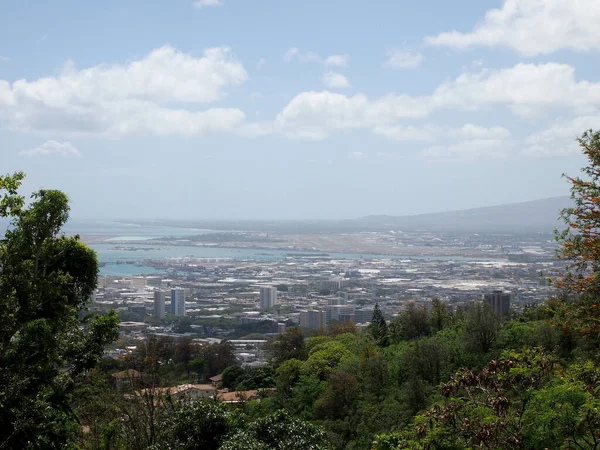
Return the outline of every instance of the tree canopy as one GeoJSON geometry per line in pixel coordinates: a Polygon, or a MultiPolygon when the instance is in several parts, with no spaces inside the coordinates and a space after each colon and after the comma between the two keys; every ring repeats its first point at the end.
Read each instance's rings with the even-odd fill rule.
{"type": "Polygon", "coordinates": [[[80,430],[70,405],[70,394],[77,376],[94,366],[102,354],[106,344],[118,337],[118,317],[113,313],[79,322],[77,313],[84,308],[96,286],[98,265],[94,252],[81,243],[78,236],[69,237],[59,234],[69,215],[68,197],[63,193],[55,190],[41,190],[33,194],[29,206],[18,192],[24,174],[18,173],[0,177],[0,216],[9,219],[10,225],[0,246],[0,407],[0,447],[13,448],[64,448],[80,430]]]}

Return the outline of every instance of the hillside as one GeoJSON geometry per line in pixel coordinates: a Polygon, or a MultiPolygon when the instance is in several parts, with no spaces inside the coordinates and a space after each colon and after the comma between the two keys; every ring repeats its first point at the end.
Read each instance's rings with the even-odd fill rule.
{"type": "Polygon", "coordinates": [[[451,231],[505,231],[550,232],[556,227],[560,228],[562,224],[558,217],[560,210],[571,205],[570,197],[556,197],[532,201],[471,209],[409,216],[368,216],[356,220],[356,225],[362,224],[363,227],[371,229],[379,228],[404,229],[423,229],[451,231]]]}

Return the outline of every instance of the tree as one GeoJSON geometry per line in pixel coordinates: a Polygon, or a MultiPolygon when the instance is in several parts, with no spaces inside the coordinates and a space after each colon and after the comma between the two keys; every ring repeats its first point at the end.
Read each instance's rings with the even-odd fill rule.
{"type": "Polygon", "coordinates": [[[302,330],[298,327],[290,327],[283,333],[277,336],[273,341],[268,344],[267,349],[273,364],[277,366],[289,359],[304,359],[305,355],[304,348],[304,336],[302,330]]]}
{"type": "Polygon", "coordinates": [[[451,317],[446,305],[443,301],[438,298],[434,298],[432,301],[431,316],[431,321],[430,319],[432,329],[436,332],[441,331],[448,323],[451,317]]]}
{"type": "Polygon", "coordinates": [[[225,369],[222,374],[222,387],[229,389],[233,389],[237,385],[238,381],[244,374],[244,370],[241,366],[233,365],[235,366],[230,366],[225,369]]]}
{"type": "Polygon", "coordinates": [[[406,310],[401,313],[392,321],[390,333],[394,342],[398,342],[402,340],[411,340],[423,336],[428,336],[431,331],[429,315],[424,307],[418,307],[413,303],[409,303],[406,310]]]}
{"type": "Polygon", "coordinates": [[[327,440],[323,429],[305,421],[294,418],[284,411],[278,411],[273,414],[259,419],[251,423],[245,428],[232,435],[221,445],[220,450],[327,450],[333,448],[327,440]]]}
{"type": "Polygon", "coordinates": [[[556,232],[556,238],[559,245],[557,252],[558,258],[566,262],[566,267],[563,273],[551,282],[562,290],[560,297],[552,300],[549,304],[553,325],[587,338],[597,339],[600,332],[600,303],[598,299],[600,292],[600,132],[587,130],[578,141],[581,148],[588,161],[586,166],[581,169],[586,178],[564,176],[571,185],[571,195],[574,205],[561,211],[561,217],[567,226],[562,232],[556,232]]]}
{"type": "Polygon", "coordinates": [[[369,332],[379,347],[385,347],[389,344],[387,324],[380,309],[378,304],[376,303],[374,308],[372,320],[369,326],[369,332]]]}
{"type": "Polygon", "coordinates": [[[558,279],[554,281],[557,286],[580,292],[589,291],[600,292],[600,133],[588,129],[578,141],[584,154],[588,159],[588,163],[582,170],[587,179],[563,175],[571,185],[571,198],[574,202],[574,206],[561,210],[561,216],[568,227],[556,236],[560,246],[557,252],[557,256],[568,263],[566,272],[558,279]]]}
{"type": "Polygon", "coordinates": [[[239,427],[240,418],[234,413],[223,405],[214,401],[203,400],[190,404],[174,404],[171,411],[164,415],[164,420],[160,423],[161,435],[159,439],[161,445],[157,446],[162,449],[194,450],[198,449],[209,450],[217,450],[227,434],[239,427]]]}
{"type": "Polygon", "coordinates": [[[466,324],[467,342],[473,350],[483,353],[487,353],[495,342],[497,338],[500,327],[500,320],[491,305],[485,302],[478,302],[470,306],[466,316],[466,324]]]}
{"type": "Polygon", "coordinates": [[[113,312],[97,317],[87,317],[82,325],[77,314],[84,308],[96,286],[98,265],[94,252],[81,243],[78,236],[69,237],[59,234],[69,215],[68,197],[63,193],[55,190],[41,190],[33,194],[31,204],[27,207],[23,196],[17,194],[24,175],[17,172],[14,176],[0,177],[0,217],[10,219],[10,226],[0,244],[0,388],[0,448],[61,448],[69,444],[80,429],[70,404],[75,377],[92,368],[101,356],[105,345],[118,337],[118,316],[113,312]]]}

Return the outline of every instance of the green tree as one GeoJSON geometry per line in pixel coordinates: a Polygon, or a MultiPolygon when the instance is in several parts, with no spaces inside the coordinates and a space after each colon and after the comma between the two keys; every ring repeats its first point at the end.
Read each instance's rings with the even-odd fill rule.
{"type": "Polygon", "coordinates": [[[379,347],[385,347],[389,344],[388,331],[387,324],[385,319],[382,314],[378,304],[375,304],[372,320],[369,326],[369,332],[379,347]]]}
{"type": "Polygon", "coordinates": [[[478,302],[471,305],[466,315],[466,323],[467,343],[472,350],[483,353],[487,353],[495,342],[497,338],[500,327],[500,319],[497,315],[492,307],[486,302],[478,302]]]}
{"type": "Polygon", "coordinates": [[[270,356],[273,365],[278,366],[285,361],[289,359],[305,359],[304,336],[302,330],[298,327],[291,327],[286,330],[286,332],[279,335],[272,341],[268,343],[267,350],[270,356]]]}
{"type": "Polygon", "coordinates": [[[238,380],[242,378],[244,374],[244,370],[241,366],[236,365],[230,366],[225,369],[222,374],[222,384],[224,388],[231,389],[235,388],[238,382],[238,380]]]}
{"type": "Polygon", "coordinates": [[[400,313],[392,322],[390,332],[393,342],[398,342],[402,340],[411,340],[420,337],[429,335],[431,332],[430,318],[424,306],[418,307],[412,302],[407,305],[406,310],[400,313]]]}
{"type": "Polygon", "coordinates": [[[55,190],[41,190],[33,194],[31,204],[26,207],[24,198],[17,193],[24,175],[19,173],[12,176],[0,177],[0,216],[10,220],[10,225],[0,246],[0,416],[0,448],[62,448],[69,445],[80,428],[71,407],[71,396],[75,377],[94,366],[103,353],[104,346],[118,337],[118,316],[113,312],[93,318],[88,317],[82,325],[78,319],[79,311],[84,308],[96,286],[98,265],[95,254],[80,241],[78,236],[70,237],[59,234],[69,215],[68,197],[63,193],[55,190]]]}
{"type": "Polygon", "coordinates": [[[431,327],[435,333],[445,328],[448,324],[451,318],[451,314],[449,313],[446,305],[443,301],[438,298],[434,298],[432,301],[431,316],[430,323],[431,321],[431,327]]]}
{"type": "Polygon", "coordinates": [[[324,430],[308,422],[291,417],[287,412],[279,411],[269,416],[261,418],[251,423],[245,428],[232,435],[221,445],[220,450],[328,450],[333,448],[327,440],[324,430]]]}
{"type": "Polygon", "coordinates": [[[160,449],[194,450],[198,449],[207,450],[217,450],[227,434],[241,427],[241,417],[223,405],[214,401],[205,400],[196,402],[192,404],[174,404],[169,412],[163,416],[164,418],[160,425],[161,430],[158,447],[160,449]]]}

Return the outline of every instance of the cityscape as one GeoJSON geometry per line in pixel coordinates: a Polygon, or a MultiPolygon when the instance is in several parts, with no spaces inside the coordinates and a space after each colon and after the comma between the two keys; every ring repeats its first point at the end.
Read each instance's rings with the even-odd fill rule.
{"type": "Polygon", "coordinates": [[[600,450],[600,0],[423,0],[419,2],[351,0],[0,1],[0,450],[600,450]]]}
{"type": "MultiPolygon", "coordinates": [[[[468,311],[469,305],[485,300],[501,318],[514,316],[543,303],[555,291],[549,282],[563,265],[555,258],[556,244],[553,233],[495,233],[399,231],[345,233],[341,236],[331,232],[317,237],[296,235],[293,242],[312,242],[310,250],[295,245],[290,248],[288,235],[271,233],[269,242],[261,232],[205,232],[199,241],[193,237],[179,237],[175,240],[163,237],[134,240],[130,237],[103,237],[103,243],[122,256],[104,263],[91,310],[102,311],[115,308],[121,316],[121,347],[110,350],[114,356],[125,354],[137,340],[153,335],[175,339],[189,336],[201,343],[227,339],[236,346],[236,357],[241,365],[258,366],[268,363],[264,347],[267,341],[290,327],[299,326],[307,335],[323,333],[332,326],[351,324],[358,330],[366,331],[373,318],[376,303],[388,321],[412,306],[429,312],[434,299],[440,299],[450,311],[468,311]],[[214,258],[188,255],[197,250],[218,248],[223,250],[239,248],[240,244],[260,255],[214,258]],[[151,252],[158,247],[166,254],[164,258],[146,257],[146,249],[151,252]],[[356,251],[379,251],[387,246],[388,254],[357,255],[356,251]],[[335,241],[337,247],[314,248],[313,243],[335,241]],[[135,276],[119,276],[123,268],[130,272],[141,271],[135,276]],[[174,257],[167,254],[187,251],[188,256],[174,257]],[[183,316],[186,324],[183,333],[179,325],[183,316]],[[330,255],[327,249],[348,252],[330,255]],[[149,269],[157,272],[144,276],[143,271],[149,269]],[[276,252],[264,259],[266,250],[276,252]],[[356,247],[339,247],[342,242],[356,247]]],[[[98,246],[99,237],[89,237],[98,246]]]]}

